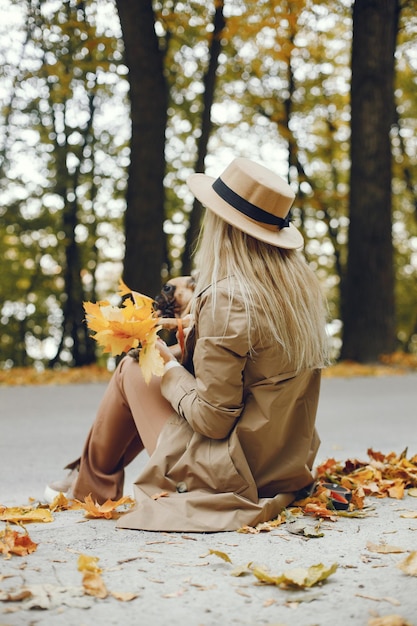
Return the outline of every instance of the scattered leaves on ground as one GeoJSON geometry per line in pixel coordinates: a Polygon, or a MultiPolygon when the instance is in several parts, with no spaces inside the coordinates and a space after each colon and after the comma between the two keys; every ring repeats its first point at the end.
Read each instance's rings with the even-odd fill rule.
{"type": "MultiPolygon", "coordinates": [[[[248,573],[252,573],[260,583],[278,586],[285,588],[294,589],[308,588],[327,579],[332,574],[339,568],[336,562],[330,566],[326,566],[322,564],[318,564],[305,568],[300,567],[288,570],[278,576],[272,575],[265,569],[257,565],[250,563],[248,565],[236,567],[232,570],[231,575],[236,576],[240,576],[248,573]]],[[[214,555],[227,562],[232,563],[231,559],[227,553],[216,550],[210,549],[208,554],[214,555]]]]}
{"type": "MultiPolygon", "coordinates": [[[[367,514],[366,497],[403,499],[407,494],[412,497],[417,496],[417,455],[407,458],[407,450],[399,454],[392,453],[386,454],[368,448],[368,460],[349,459],[343,463],[330,458],[317,468],[317,479],[313,493],[282,512],[276,519],[259,524],[255,527],[245,526],[237,531],[241,533],[255,534],[272,531],[282,526],[290,533],[300,535],[305,539],[323,536],[321,525],[323,521],[334,522],[341,516],[360,517],[367,514]],[[334,484],[349,489],[352,496],[347,510],[336,510],[334,506],[334,484]],[[331,490],[323,483],[331,483],[331,490]]],[[[6,522],[6,529],[0,532],[0,551],[8,560],[13,555],[26,556],[37,549],[37,544],[32,541],[27,532],[21,533],[10,530],[9,523],[20,524],[53,521],[52,513],[67,510],[84,510],[87,518],[116,519],[121,513],[119,507],[131,507],[135,502],[128,496],[115,501],[109,500],[100,505],[89,495],[84,501],[70,500],[60,493],[51,505],[35,505],[10,508],[0,505],[0,521],[6,522]]],[[[78,588],[70,588],[39,585],[7,592],[0,592],[0,601],[13,603],[19,602],[26,608],[52,608],[60,604],[70,606],[85,606],[81,595],[102,599],[110,596],[119,601],[128,602],[138,597],[137,593],[109,591],[104,583],[98,557],[81,554],[78,560],[78,568],[83,574],[82,585],[78,588]]],[[[245,575],[255,577],[255,584],[271,585],[290,590],[305,589],[322,583],[337,570],[338,564],[326,565],[321,563],[307,567],[297,567],[275,575],[263,567],[251,562],[245,565],[233,566],[231,558],[226,552],[210,549],[207,555],[213,555],[232,565],[230,574],[237,577],[245,575]]],[[[370,620],[367,626],[410,626],[408,622],[396,614],[370,620]]],[[[407,552],[404,548],[382,542],[378,543],[367,542],[368,551],[383,554],[393,554],[407,552]]],[[[417,576],[417,550],[396,565],[407,576],[417,576]]],[[[394,598],[379,598],[363,595],[366,599],[398,603],[394,598]]],[[[417,511],[403,511],[401,517],[413,519],[417,517],[417,511]]],[[[186,590],[180,590],[162,597],[178,597],[186,590]]],[[[299,600],[290,598],[285,604],[291,606],[299,600]]],[[[166,493],[159,493],[155,497],[164,497],[166,493]]],[[[184,535],[183,539],[195,539],[184,535]]]]}

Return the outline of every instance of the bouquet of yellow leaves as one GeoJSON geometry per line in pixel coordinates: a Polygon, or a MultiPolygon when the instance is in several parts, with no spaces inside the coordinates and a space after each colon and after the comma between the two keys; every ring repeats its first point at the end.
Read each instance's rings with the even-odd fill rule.
{"type": "Polygon", "coordinates": [[[133,348],[139,348],[139,361],[145,381],[148,383],[153,375],[162,376],[164,367],[164,363],[160,354],[156,347],[158,332],[161,328],[160,319],[156,316],[152,299],[128,288],[120,279],[118,293],[121,298],[128,296],[120,307],[111,305],[109,301],[102,301],[95,303],[87,302],[83,303],[88,328],[94,333],[93,337],[105,352],[117,356],[127,352],[133,348]]]}

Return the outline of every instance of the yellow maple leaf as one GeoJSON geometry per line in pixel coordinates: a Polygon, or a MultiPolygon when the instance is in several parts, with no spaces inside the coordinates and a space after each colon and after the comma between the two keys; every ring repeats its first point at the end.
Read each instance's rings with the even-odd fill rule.
{"type": "Polygon", "coordinates": [[[84,590],[86,594],[103,599],[108,596],[108,592],[101,575],[102,570],[98,565],[99,558],[90,555],[80,554],[78,558],[77,567],[80,572],[83,572],[83,578],[82,582],[84,590]]]}
{"type": "Polygon", "coordinates": [[[148,315],[152,313],[154,309],[154,300],[147,296],[138,292],[132,290],[126,285],[122,279],[120,279],[119,284],[118,293],[120,297],[131,296],[136,307],[145,309],[145,314],[148,315]]]}
{"type": "Polygon", "coordinates": [[[82,572],[86,572],[101,573],[102,569],[98,565],[99,558],[90,555],[80,554],[78,558],[77,566],[78,570],[82,572]]]}
{"type": "Polygon", "coordinates": [[[143,345],[139,353],[139,362],[145,382],[148,383],[153,375],[162,376],[164,372],[164,362],[161,355],[155,346],[157,338],[157,334],[155,330],[153,337],[150,333],[150,341],[143,345]]]}
{"type": "Polygon", "coordinates": [[[121,279],[118,292],[121,298],[130,294],[131,298],[126,298],[120,307],[112,305],[106,300],[96,303],[87,302],[83,304],[86,315],[87,327],[95,334],[91,335],[105,352],[117,356],[127,352],[133,348],[140,348],[139,361],[146,383],[153,375],[162,376],[163,372],[163,360],[156,346],[157,334],[160,329],[153,305],[153,300],[147,296],[130,290],[121,279]]]}
{"type": "Polygon", "coordinates": [[[67,497],[61,492],[54,498],[54,499],[49,506],[50,511],[61,511],[68,510],[72,507],[71,506],[67,497]]]}
{"type": "Polygon", "coordinates": [[[53,517],[49,509],[26,507],[2,507],[0,510],[0,521],[15,523],[26,523],[41,522],[45,523],[53,521],[53,517]]]}

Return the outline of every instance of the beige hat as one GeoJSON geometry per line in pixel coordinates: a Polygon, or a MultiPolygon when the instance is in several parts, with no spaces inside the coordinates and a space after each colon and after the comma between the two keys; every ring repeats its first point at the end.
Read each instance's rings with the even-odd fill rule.
{"type": "Polygon", "coordinates": [[[192,174],[187,181],[188,186],[199,201],[205,206],[230,224],[257,239],[279,247],[288,249],[299,248],[303,247],[303,238],[300,232],[290,223],[289,210],[296,196],[285,180],[267,168],[246,158],[235,158],[217,179],[200,173],[192,174]]]}

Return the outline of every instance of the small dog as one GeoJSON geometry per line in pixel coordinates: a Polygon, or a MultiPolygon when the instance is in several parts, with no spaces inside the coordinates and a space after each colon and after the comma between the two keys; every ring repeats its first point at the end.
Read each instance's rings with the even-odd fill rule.
{"type": "MultiPolygon", "coordinates": [[[[191,306],[191,302],[195,289],[195,279],[191,276],[182,276],[171,279],[164,284],[160,292],[154,299],[155,303],[154,305],[156,313],[161,317],[166,318],[182,318],[189,313],[191,306]]],[[[177,330],[177,325],[170,326],[162,329],[162,333],[166,334],[165,340],[171,345],[172,341],[168,340],[172,330],[177,330]]],[[[127,354],[135,360],[139,360],[139,348],[129,350],[127,354]]]]}
{"type": "Polygon", "coordinates": [[[159,294],[155,297],[156,309],[157,313],[162,317],[169,318],[177,317],[181,318],[188,314],[190,309],[191,303],[195,288],[195,279],[191,276],[181,276],[168,280],[163,286],[159,294]]]}

